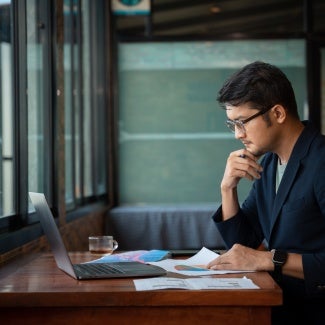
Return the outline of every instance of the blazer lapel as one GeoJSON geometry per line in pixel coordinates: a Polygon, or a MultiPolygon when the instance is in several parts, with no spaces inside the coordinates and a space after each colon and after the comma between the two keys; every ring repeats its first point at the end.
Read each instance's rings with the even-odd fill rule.
{"type": "MultiPolygon", "coordinates": [[[[317,130],[313,129],[309,123],[308,123],[298,139],[295,145],[287,166],[283,176],[275,198],[271,218],[270,232],[271,234],[282,207],[292,186],[298,171],[301,165],[301,161],[308,153],[310,145],[317,134],[317,130]]],[[[273,174],[274,183],[277,175],[273,174]]]]}
{"type": "Polygon", "coordinates": [[[278,189],[277,193],[275,197],[273,208],[271,220],[271,233],[277,219],[281,209],[288,194],[291,188],[295,178],[300,166],[300,161],[298,160],[290,160],[286,168],[278,189]]]}

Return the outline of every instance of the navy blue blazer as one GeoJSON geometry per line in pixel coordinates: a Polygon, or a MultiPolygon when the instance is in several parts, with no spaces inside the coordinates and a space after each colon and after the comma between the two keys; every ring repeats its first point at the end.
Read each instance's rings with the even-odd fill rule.
{"type": "Polygon", "coordinates": [[[270,250],[274,248],[296,253],[302,254],[305,281],[288,277],[283,278],[283,293],[300,299],[316,298],[325,299],[325,136],[322,135],[308,123],[296,143],[286,168],[277,193],[276,192],[276,172],[278,160],[278,155],[271,153],[265,154],[261,162],[263,169],[261,179],[254,181],[252,188],[247,198],[242,205],[237,215],[227,221],[221,222],[221,206],[213,217],[228,249],[235,243],[239,243],[249,247],[256,248],[265,240],[270,250]]]}

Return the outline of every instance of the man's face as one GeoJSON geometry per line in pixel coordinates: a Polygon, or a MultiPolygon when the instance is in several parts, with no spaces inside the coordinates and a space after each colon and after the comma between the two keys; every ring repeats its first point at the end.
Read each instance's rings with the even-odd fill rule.
{"type": "MultiPolygon", "coordinates": [[[[238,106],[226,105],[227,118],[232,122],[234,122],[235,128],[235,137],[243,143],[247,150],[257,157],[262,155],[268,151],[272,151],[272,141],[273,137],[272,132],[272,123],[264,118],[263,119],[264,114],[262,115],[258,115],[250,120],[246,122],[244,121],[257,114],[260,112],[258,109],[254,109],[251,104],[245,104],[238,106]]],[[[268,112],[264,113],[268,115],[268,112]]]]}

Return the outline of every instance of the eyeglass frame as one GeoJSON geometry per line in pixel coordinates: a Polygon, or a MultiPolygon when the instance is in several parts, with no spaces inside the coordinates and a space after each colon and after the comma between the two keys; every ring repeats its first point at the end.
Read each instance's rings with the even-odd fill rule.
{"type": "Polygon", "coordinates": [[[262,110],[251,116],[246,119],[242,120],[235,120],[227,119],[225,122],[226,126],[230,129],[231,132],[235,133],[236,129],[235,130],[236,125],[237,127],[242,133],[246,133],[245,124],[259,116],[263,115],[264,114],[273,108],[275,106],[272,106],[264,110],[262,110]]]}

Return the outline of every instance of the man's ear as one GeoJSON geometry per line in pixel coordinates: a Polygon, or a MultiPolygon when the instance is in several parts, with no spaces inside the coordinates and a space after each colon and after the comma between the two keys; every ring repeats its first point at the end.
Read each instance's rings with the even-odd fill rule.
{"type": "Polygon", "coordinates": [[[281,124],[284,122],[287,116],[287,113],[285,109],[282,105],[278,104],[274,106],[272,110],[273,115],[277,122],[281,124]]]}

